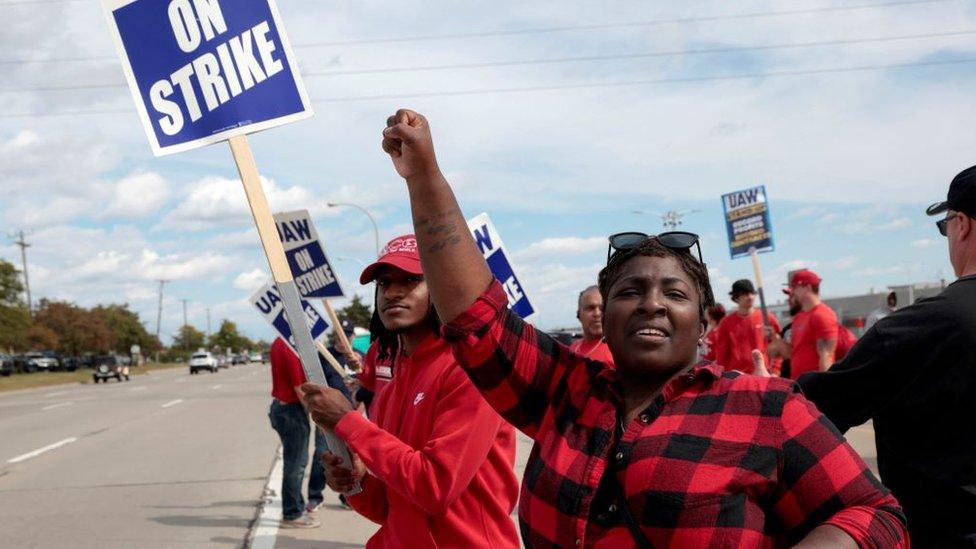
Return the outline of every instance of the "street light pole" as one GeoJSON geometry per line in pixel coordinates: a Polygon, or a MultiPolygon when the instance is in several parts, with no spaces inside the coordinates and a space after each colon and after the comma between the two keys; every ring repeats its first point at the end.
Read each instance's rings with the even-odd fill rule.
{"type": "Polygon", "coordinates": [[[364,213],[369,219],[373,226],[374,234],[376,256],[378,257],[380,252],[380,247],[378,227],[372,214],[368,210],[363,207],[353,203],[327,203],[327,207],[332,208],[344,206],[356,208],[364,213]]]}

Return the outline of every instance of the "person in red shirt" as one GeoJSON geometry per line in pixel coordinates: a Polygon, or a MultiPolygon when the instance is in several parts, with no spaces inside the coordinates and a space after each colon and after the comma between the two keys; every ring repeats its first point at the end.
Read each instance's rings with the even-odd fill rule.
{"type": "Polygon", "coordinates": [[[790,278],[789,291],[801,309],[792,322],[790,341],[782,345],[791,361],[790,377],[795,380],[804,373],[828,370],[834,363],[840,325],[835,312],[821,300],[819,295],[821,279],[813,270],[805,269],[795,272],[790,278]]]}
{"type": "MultiPolygon", "coordinates": [[[[283,338],[277,337],[270,347],[273,400],[269,409],[269,419],[273,428],[280,437],[282,448],[283,470],[281,493],[282,497],[282,528],[313,528],[319,526],[319,522],[310,517],[324,502],[323,491],[326,485],[325,471],[319,457],[328,450],[325,438],[319,431],[315,431],[315,458],[312,463],[308,486],[308,502],[306,506],[302,493],[302,486],[306,467],[309,459],[308,448],[311,429],[308,413],[300,402],[298,389],[307,379],[299,357],[283,338]]],[[[341,376],[320,357],[320,364],[328,382],[341,391],[343,398],[349,399],[350,395],[341,376]]]]}
{"type": "MultiPolygon", "coordinates": [[[[752,351],[759,350],[763,355],[764,361],[769,362],[767,352],[767,331],[762,318],[762,312],[754,306],[758,295],[751,281],[746,278],[735,282],[730,293],[731,298],[737,305],[737,309],[724,317],[718,326],[716,340],[716,362],[727,370],[737,370],[751,375],[754,371],[752,351]]],[[[780,330],[780,326],[774,315],[767,313],[767,321],[770,328],[777,334],[780,330]]]]}
{"type": "Polygon", "coordinates": [[[598,288],[594,285],[587,288],[580,293],[578,301],[577,317],[581,324],[583,332],[583,337],[573,342],[569,347],[573,352],[612,365],[612,356],[603,338],[603,330],[602,317],[603,301],[598,288]]]}
{"type": "Polygon", "coordinates": [[[675,231],[651,237],[643,233],[618,233],[610,238],[607,262],[598,279],[604,302],[604,335],[614,358],[614,368],[571,352],[509,310],[505,289],[495,280],[469,230],[452,190],[437,164],[427,119],[412,111],[401,110],[387,120],[382,146],[407,184],[420,253],[432,301],[457,360],[482,395],[503,417],[538,443],[527,464],[518,510],[523,539],[526,547],[774,547],[792,545],[838,548],[907,546],[905,520],[897,501],[880,485],[856,453],[790,380],[745,375],[698,361],[698,342],[704,334],[706,308],[713,303],[707,269],[691,250],[698,242],[697,234],[675,231]]]}
{"type": "Polygon", "coordinates": [[[718,334],[717,328],[722,319],[726,316],[726,309],[722,304],[718,303],[706,309],[706,314],[708,322],[705,333],[699,345],[699,354],[704,359],[712,362],[716,361],[717,351],[716,347],[718,334]]]}
{"type": "Polygon", "coordinates": [[[346,499],[357,512],[382,526],[366,545],[375,548],[495,547],[506,549],[519,547],[517,530],[510,516],[518,497],[518,484],[514,471],[515,431],[485,402],[452,355],[450,346],[440,335],[440,324],[429,297],[414,235],[404,235],[387,244],[378,260],[363,271],[360,283],[376,282],[375,312],[371,330],[376,337],[370,355],[375,356],[374,365],[389,364],[394,374],[384,387],[377,390],[370,421],[358,414],[335,391],[309,383],[301,387],[314,421],[346,441],[353,454],[353,469],[342,467],[338,459],[328,453],[326,463],[330,487],[340,492],[348,491],[354,481],[361,482],[362,492],[346,499]]]}

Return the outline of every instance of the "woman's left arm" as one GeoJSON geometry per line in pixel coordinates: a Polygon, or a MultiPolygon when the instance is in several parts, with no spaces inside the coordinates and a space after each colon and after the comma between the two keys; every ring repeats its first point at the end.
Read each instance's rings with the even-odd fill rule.
{"type": "Polygon", "coordinates": [[[801,547],[836,547],[842,539],[841,546],[879,548],[908,547],[908,535],[904,513],[896,500],[875,476],[829,420],[798,392],[789,393],[784,404],[781,419],[783,431],[778,477],[780,485],[774,497],[773,510],[784,526],[791,542],[800,542],[801,547]]]}

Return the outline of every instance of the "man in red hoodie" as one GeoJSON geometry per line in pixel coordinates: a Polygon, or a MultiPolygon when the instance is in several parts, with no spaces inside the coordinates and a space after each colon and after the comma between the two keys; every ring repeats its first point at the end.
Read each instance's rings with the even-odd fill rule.
{"type": "Polygon", "coordinates": [[[333,430],[354,452],[353,469],[342,467],[336,457],[326,453],[326,472],[330,487],[342,493],[359,480],[364,491],[346,500],[359,513],[382,526],[367,543],[367,547],[479,547],[518,548],[519,540],[512,514],[518,495],[518,484],[514,472],[515,432],[483,399],[453,356],[450,346],[440,336],[440,325],[427,291],[414,234],[394,238],[384,249],[377,261],[363,270],[361,284],[376,280],[376,301],[373,328],[377,364],[392,364],[393,377],[375,396],[370,421],[354,411],[348,401],[332,389],[312,384],[303,384],[304,400],[317,424],[333,430]]]}
{"type": "MultiPolygon", "coordinates": [[[[767,341],[766,332],[761,311],[755,307],[757,293],[752,282],[746,278],[733,283],[730,296],[737,305],[737,309],[723,318],[718,325],[716,337],[716,362],[727,370],[737,370],[747,374],[752,374],[754,370],[752,351],[757,350],[763,353],[764,359],[768,364],[770,358],[766,355],[767,341]]],[[[767,312],[768,324],[775,333],[779,333],[780,327],[774,315],[767,312]]]]}

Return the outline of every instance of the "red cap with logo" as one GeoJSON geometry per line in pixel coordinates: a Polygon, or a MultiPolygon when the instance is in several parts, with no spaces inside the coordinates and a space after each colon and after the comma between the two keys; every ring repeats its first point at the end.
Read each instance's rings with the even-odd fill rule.
{"type": "Polygon", "coordinates": [[[423,274],[415,234],[407,234],[393,239],[384,247],[376,261],[365,268],[360,277],[360,284],[366,284],[376,279],[376,270],[383,265],[388,265],[409,273],[417,275],[423,274]]]}
{"type": "Polygon", "coordinates": [[[813,271],[808,269],[805,269],[794,272],[789,283],[789,288],[792,289],[801,285],[812,286],[821,284],[822,279],[813,271]]]}

